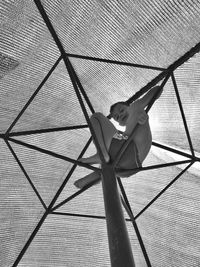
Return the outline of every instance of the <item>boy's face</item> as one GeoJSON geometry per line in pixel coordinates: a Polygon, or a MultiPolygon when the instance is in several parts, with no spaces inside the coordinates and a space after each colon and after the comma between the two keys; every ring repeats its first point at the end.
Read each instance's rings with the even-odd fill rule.
{"type": "Polygon", "coordinates": [[[124,104],[117,104],[114,108],[114,109],[111,115],[112,115],[113,119],[118,122],[120,126],[125,126],[129,115],[128,110],[128,106],[124,104]]]}

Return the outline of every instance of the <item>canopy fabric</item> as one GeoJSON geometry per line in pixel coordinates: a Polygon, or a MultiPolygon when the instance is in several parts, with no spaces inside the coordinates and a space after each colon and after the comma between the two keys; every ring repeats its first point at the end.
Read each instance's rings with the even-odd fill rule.
{"type": "MultiPolygon", "coordinates": [[[[110,105],[117,101],[125,101],[149,83],[176,61],[183,56],[183,63],[176,68],[166,84],[162,96],[153,106],[149,114],[153,138],[153,144],[149,154],[143,165],[144,170],[122,181],[148,256],[152,266],[199,267],[200,234],[199,217],[200,195],[200,136],[200,105],[199,76],[200,56],[198,52],[200,48],[200,2],[191,0],[179,1],[155,0],[125,1],[41,0],[0,1],[0,160],[0,215],[1,220],[0,235],[0,266],[53,267],[110,266],[109,252],[106,228],[104,205],[101,183],[80,193],[73,184],[75,180],[88,174],[91,170],[78,166],[74,166],[74,161],[85,152],[84,157],[96,152],[93,143],[87,143],[91,135],[83,112],[64,61],[62,52],[55,38],[59,40],[85,92],[84,101],[89,117],[94,110],[109,115],[110,105]],[[45,13],[52,24],[55,33],[50,32],[49,25],[39,5],[43,7],[45,13]],[[196,46],[195,53],[191,53],[188,59],[184,61],[184,55],[196,46]],[[176,164],[187,159],[188,163],[176,164]],[[158,166],[152,169],[148,166],[158,166]]],[[[148,266],[130,218],[124,209],[125,215],[136,267],[148,266]]]]}

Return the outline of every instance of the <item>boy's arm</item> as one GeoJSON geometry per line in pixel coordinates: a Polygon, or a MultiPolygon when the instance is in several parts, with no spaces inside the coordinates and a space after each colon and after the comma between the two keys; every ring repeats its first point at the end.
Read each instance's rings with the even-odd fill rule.
{"type": "MultiPolygon", "coordinates": [[[[126,125],[126,129],[124,133],[128,135],[129,136],[132,132],[136,126],[139,122],[139,118],[140,119],[142,114],[144,111],[144,110],[141,105],[139,105],[138,101],[133,102],[130,106],[129,117],[126,125]]],[[[146,116],[146,113],[145,114],[146,116]]]]}
{"type": "Polygon", "coordinates": [[[159,95],[155,98],[159,98],[163,91],[163,87],[162,90],[160,86],[156,86],[154,87],[151,89],[150,89],[148,93],[147,93],[141,98],[136,101],[143,109],[148,105],[151,100],[158,91],[161,91],[157,94],[159,95]]]}
{"type": "Polygon", "coordinates": [[[144,111],[145,107],[146,107],[157,92],[159,91],[157,98],[159,98],[162,93],[163,89],[162,90],[160,86],[156,86],[151,89],[150,89],[148,93],[147,93],[141,98],[134,102],[130,105],[130,118],[126,126],[125,134],[130,135],[138,123],[142,125],[141,121],[145,122],[146,118],[147,120],[147,115],[144,111]]]}

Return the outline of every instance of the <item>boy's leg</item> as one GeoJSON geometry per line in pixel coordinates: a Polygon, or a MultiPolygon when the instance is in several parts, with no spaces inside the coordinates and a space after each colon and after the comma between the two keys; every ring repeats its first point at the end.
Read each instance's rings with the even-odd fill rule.
{"type": "Polygon", "coordinates": [[[87,158],[83,158],[77,159],[81,162],[91,164],[100,164],[101,162],[101,161],[98,154],[97,153],[87,158]]]}
{"type": "Polygon", "coordinates": [[[78,188],[81,189],[85,186],[92,182],[95,182],[95,184],[100,182],[101,181],[101,177],[99,172],[93,172],[80,179],[76,181],[75,181],[74,185],[78,188]]]}
{"type": "MultiPolygon", "coordinates": [[[[109,154],[108,153],[109,149],[113,136],[117,131],[117,130],[114,126],[109,120],[109,119],[104,116],[103,114],[98,112],[99,113],[94,113],[91,117],[91,122],[94,130],[102,152],[106,162],[109,162],[110,158],[109,154]]],[[[89,157],[87,161],[87,159],[79,159],[83,162],[91,164],[97,163],[101,163],[98,153],[93,156],[89,157]],[[96,161],[96,162],[93,161],[97,160],[96,161]]]]}
{"type": "MultiPolygon", "coordinates": [[[[109,121],[109,119],[105,117],[102,113],[94,113],[91,117],[91,122],[94,130],[102,152],[105,160],[107,162],[109,162],[110,158],[109,153],[108,154],[109,149],[113,136],[117,131],[113,124],[109,121]]],[[[74,184],[76,187],[81,188],[94,181],[98,182],[97,183],[101,180],[101,175],[97,172],[93,172],[76,181],[74,184]]],[[[78,159],[82,162],[90,164],[101,163],[98,153],[88,158],[84,158],[78,159]]]]}
{"type": "Polygon", "coordinates": [[[148,122],[147,122],[144,124],[139,126],[135,132],[134,139],[134,141],[137,147],[139,155],[140,162],[142,163],[145,159],[148,154],[151,147],[152,141],[152,136],[150,126],[148,122]]]}

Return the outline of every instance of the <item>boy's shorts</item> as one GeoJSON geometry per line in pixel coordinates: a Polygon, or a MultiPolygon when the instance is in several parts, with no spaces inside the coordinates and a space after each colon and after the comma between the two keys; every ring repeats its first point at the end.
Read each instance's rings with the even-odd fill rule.
{"type": "MultiPolygon", "coordinates": [[[[131,172],[131,170],[137,168],[142,167],[142,165],[139,158],[139,155],[137,147],[134,141],[132,140],[129,144],[128,146],[121,157],[115,168],[115,171],[120,173],[120,171],[129,170],[130,170],[131,174],[131,175],[138,172],[140,170],[136,170],[131,172]]],[[[128,138],[128,136],[124,136],[123,134],[116,133],[113,137],[110,147],[109,152],[110,158],[111,156],[111,161],[114,161],[118,154],[121,148],[128,138]]]]}

